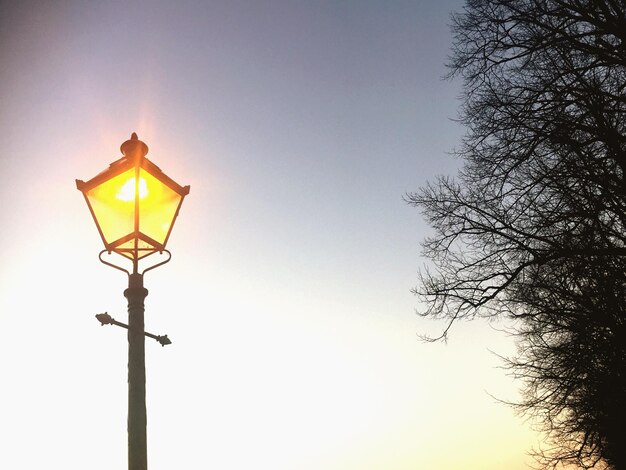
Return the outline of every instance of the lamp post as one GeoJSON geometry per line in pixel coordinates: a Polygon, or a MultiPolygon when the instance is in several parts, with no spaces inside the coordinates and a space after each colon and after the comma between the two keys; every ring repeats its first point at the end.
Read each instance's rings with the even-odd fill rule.
{"type": "Polygon", "coordinates": [[[128,327],[128,470],[147,470],[145,379],[145,349],[144,300],[148,293],[143,284],[144,273],[166,263],[171,259],[171,254],[165,248],[184,198],[189,192],[190,186],[181,186],[166,175],[153,163],[145,157],[149,148],[133,133],[130,139],[124,142],[120,147],[123,157],[110,164],[108,168],[88,181],[75,180],[77,187],[83,194],[105,247],[98,256],[102,263],[127,273],[129,282],[124,294],[128,302],[128,325],[117,322],[108,316],[98,318],[103,325],[108,323],[128,327]],[[140,271],[140,261],[157,253],[166,253],[167,258],[140,271]],[[121,255],[119,260],[130,264],[130,270],[103,258],[104,253],[121,255]]]}

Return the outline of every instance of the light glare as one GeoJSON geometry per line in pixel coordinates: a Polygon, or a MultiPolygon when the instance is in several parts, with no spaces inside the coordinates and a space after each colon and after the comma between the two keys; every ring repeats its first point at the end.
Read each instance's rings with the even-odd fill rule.
{"type": "MultiPolygon", "coordinates": [[[[135,177],[131,177],[119,190],[116,195],[117,199],[127,202],[134,201],[136,192],[135,177]]],[[[139,180],[139,198],[144,199],[148,194],[147,184],[144,178],[140,177],[139,180]]]]}

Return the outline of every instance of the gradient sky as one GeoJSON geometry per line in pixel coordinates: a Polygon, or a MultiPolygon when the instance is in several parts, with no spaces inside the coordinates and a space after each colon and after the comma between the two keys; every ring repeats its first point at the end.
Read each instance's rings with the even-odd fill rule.
{"type": "Polygon", "coordinates": [[[170,240],[173,262],[147,274],[146,330],[169,335],[174,344],[165,348],[147,339],[148,458],[150,469],[274,470],[519,470],[527,467],[526,451],[539,440],[526,423],[489,395],[514,399],[518,385],[505,375],[491,350],[504,355],[514,352],[513,341],[488,323],[458,323],[447,344],[423,344],[416,334],[439,331],[444,325],[418,318],[419,302],[410,292],[421,264],[419,242],[428,232],[419,213],[401,199],[438,173],[453,173],[458,163],[448,155],[463,131],[454,123],[460,84],[441,80],[450,45],[449,16],[462,0],[418,1],[220,1],[136,2],[21,1],[0,3],[0,324],[0,469],[117,469],[126,467],[126,335],[116,327],[100,327],[93,315],[104,311],[126,322],[125,275],[98,262],[101,241],[74,179],[89,179],[120,157],[119,146],[134,130],[150,148],[149,158],[180,184],[192,186],[170,240]]]}

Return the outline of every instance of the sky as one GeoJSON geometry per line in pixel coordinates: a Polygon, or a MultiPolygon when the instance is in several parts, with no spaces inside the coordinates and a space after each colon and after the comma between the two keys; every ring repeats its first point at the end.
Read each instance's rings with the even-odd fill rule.
{"type": "Polygon", "coordinates": [[[0,467],[14,470],[48,468],[107,470],[126,467],[127,343],[123,329],[100,325],[93,315],[106,311],[119,321],[126,322],[125,275],[98,262],[102,242],[74,179],[88,180],[121,156],[118,146],[134,132],[150,147],[148,157],[179,184],[191,186],[169,241],[173,261],[146,274],[146,331],[168,335],[174,344],[164,347],[147,338],[146,348],[149,467],[153,470],[178,468],[288,470],[521,470],[533,462],[526,453],[541,441],[528,422],[494,398],[515,399],[520,384],[507,376],[495,354],[512,355],[516,346],[500,324],[476,321],[456,324],[447,343],[423,343],[417,335],[439,332],[445,325],[419,317],[420,301],[410,291],[424,262],[419,243],[429,232],[418,211],[402,198],[439,174],[454,174],[460,162],[449,155],[464,133],[456,122],[460,83],[442,79],[451,42],[450,13],[461,8],[462,0],[208,1],[28,1],[0,3],[0,327],[0,467]]]}

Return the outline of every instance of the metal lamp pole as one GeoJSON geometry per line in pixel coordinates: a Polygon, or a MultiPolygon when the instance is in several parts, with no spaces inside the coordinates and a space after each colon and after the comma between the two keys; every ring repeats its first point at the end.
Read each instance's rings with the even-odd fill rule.
{"type": "Polygon", "coordinates": [[[144,301],[149,291],[143,287],[143,275],[139,273],[134,273],[129,276],[129,285],[124,294],[128,301],[128,466],[129,470],[147,470],[147,435],[146,431],[147,423],[146,400],[145,351],[144,301]]]}
{"type": "MultiPolygon", "coordinates": [[[[128,324],[118,322],[105,312],[105,313],[95,315],[102,325],[111,324],[128,329],[128,419],[127,423],[128,441],[128,470],[147,470],[147,420],[146,397],[145,350],[145,336],[156,339],[162,346],[172,344],[167,335],[158,336],[145,331],[144,315],[145,309],[144,301],[149,291],[143,287],[143,273],[134,272],[129,274],[129,284],[124,293],[128,303],[128,324]]],[[[169,261],[168,260],[148,268],[145,272],[169,261]]],[[[114,267],[120,268],[105,261],[101,257],[101,261],[114,267]]]]}

